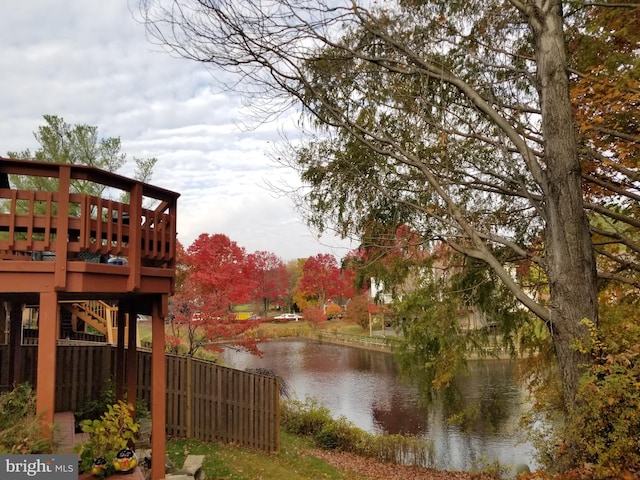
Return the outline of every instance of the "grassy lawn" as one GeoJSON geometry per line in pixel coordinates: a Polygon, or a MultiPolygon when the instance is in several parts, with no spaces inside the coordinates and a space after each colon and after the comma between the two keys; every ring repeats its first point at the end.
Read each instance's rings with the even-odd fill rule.
{"type": "Polygon", "coordinates": [[[214,444],[188,439],[168,439],[167,444],[167,454],[179,470],[188,454],[205,455],[204,470],[208,478],[231,480],[313,480],[317,479],[338,480],[361,480],[363,477],[351,472],[342,471],[324,461],[305,453],[307,449],[313,448],[310,440],[281,432],[281,449],[279,453],[269,455],[257,450],[231,445],[214,444]]]}
{"type": "MultiPolygon", "coordinates": [[[[311,325],[310,322],[303,321],[297,322],[266,322],[259,324],[256,330],[259,336],[263,336],[270,339],[288,337],[293,337],[313,334],[314,330],[327,330],[333,332],[360,335],[368,335],[368,329],[364,329],[360,326],[343,320],[332,320],[315,325],[311,325]]],[[[151,322],[138,322],[138,331],[141,341],[151,341],[151,322]]]]}

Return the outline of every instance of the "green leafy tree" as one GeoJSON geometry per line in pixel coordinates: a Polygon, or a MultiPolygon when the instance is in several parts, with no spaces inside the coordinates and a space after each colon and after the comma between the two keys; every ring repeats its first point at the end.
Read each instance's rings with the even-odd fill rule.
{"type": "MultiPolygon", "coordinates": [[[[86,165],[112,172],[120,170],[127,163],[127,155],[121,152],[121,142],[119,137],[101,138],[98,133],[98,127],[84,124],[69,125],[60,117],[53,115],[43,115],[44,123],[33,134],[40,146],[33,154],[29,149],[23,151],[6,153],[10,158],[29,159],[54,163],[64,163],[86,165]]],[[[11,182],[16,189],[25,190],[56,191],[58,187],[57,179],[45,177],[31,177],[12,175],[11,182]]],[[[141,181],[150,181],[157,158],[142,159],[134,157],[135,167],[134,177],[141,181]]],[[[105,187],[94,183],[80,180],[72,180],[71,191],[75,193],[81,193],[97,196],[101,196],[105,187]]],[[[122,200],[126,202],[128,198],[123,194],[122,200]]]]}

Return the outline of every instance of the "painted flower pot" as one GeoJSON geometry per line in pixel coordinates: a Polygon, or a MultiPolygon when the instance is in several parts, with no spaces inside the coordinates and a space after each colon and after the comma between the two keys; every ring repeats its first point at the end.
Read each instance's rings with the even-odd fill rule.
{"type": "Polygon", "coordinates": [[[113,461],[113,465],[115,469],[116,473],[129,473],[134,470],[137,465],[138,461],[137,457],[134,451],[129,448],[126,448],[119,451],[113,461]]]}

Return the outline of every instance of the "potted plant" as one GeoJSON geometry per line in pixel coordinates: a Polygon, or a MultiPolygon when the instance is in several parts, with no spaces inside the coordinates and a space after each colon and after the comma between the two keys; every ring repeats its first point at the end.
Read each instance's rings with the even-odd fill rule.
{"type": "Polygon", "coordinates": [[[89,434],[89,440],[79,445],[77,450],[80,456],[80,471],[86,473],[91,472],[95,477],[103,478],[117,471],[127,471],[136,467],[137,460],[134,453],[128,450],[129,443],[133,441],[139,428],[139,424],[135,422],[132,415],[134,408],[122,400],[112,405],[107,405],[107,411],[103,413],[100,419],[90,420],[83,420],[81,427],[83,432],[89,434]]]}

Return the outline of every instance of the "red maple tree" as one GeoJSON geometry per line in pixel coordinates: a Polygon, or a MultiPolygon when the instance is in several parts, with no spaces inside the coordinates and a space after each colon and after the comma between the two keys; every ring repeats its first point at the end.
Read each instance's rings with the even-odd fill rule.
{"type": "Polygon", "coordinates": [[[236,242],[229,239],[226,235],[218,234],[209,235],[202,233],[186,251],[187,263],[189,264],[191,278],[194,284],[199,286],[202,293],[212,294],[221,301],[226,301],[228,308],[233,304],[245,303],[250,300],[250,295],[254,288],[253,273],[244,248],[239,246],[236,242]]]}
{"type": "Polygon", "coordinates": [[[247,321],[237,322],[231,311],[231,304],[247,301],[253,282],[251,275],[252,270],[244,250],[226,236],[219,234],[213,235],[201,234],[185,252],[181,261],[180,278],[170,302],[170,330],[166,338],[167,344],[174,353],[180,353],[186,347],[187,355],[193,356],[202,349],[220,351],[226,344],[242,348],[254,354],[260,354],[257,345],[261,339],[246,334],[255,326],[255,322],[247,321]]]}
{"type": "Polygon", "coordinates": [[[318,305],[323,305],[326,300],[338,300],[350,298],[354,293],[354,286],[355,272],[351,269],[341,269],[338,265],[334,256],[330,254],[319,254],[313,257],[309,257],[304,264],[302,276],[300,282],[299,289],[306,298],[312,298],[317,299],[318,305]]]}
{"type": "Polygon", "coordinates": [[[270,303],[274,301],[280,302],[286,298],[289,292],[289,273],[282,259],[272,253],[264,251],[258,251],[248,256],[248,262],[252,269],[254,290],[252,294],[252,299],[261,304],[263,309],[263,315],[266,317],[270,303]]]}

